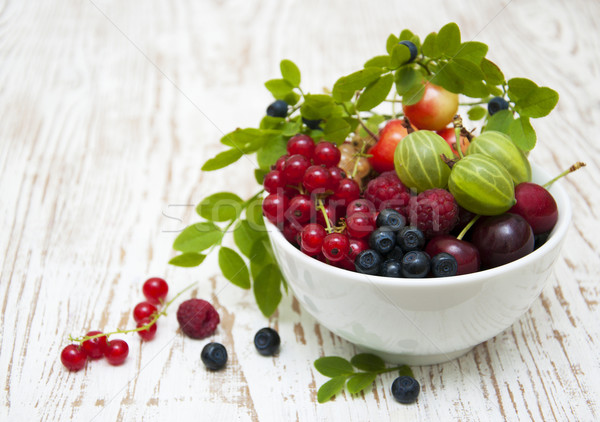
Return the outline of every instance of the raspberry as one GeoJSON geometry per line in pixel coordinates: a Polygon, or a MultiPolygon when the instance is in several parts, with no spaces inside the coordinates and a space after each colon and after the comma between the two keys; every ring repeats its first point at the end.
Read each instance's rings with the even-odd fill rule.
{"type": "Polygon", "coordinates": [[[409,217],[410,224],[417,227],[424,233],[427,238],[431,238],[440,235],[448,234],[458,222],[458,206],[451,193],[443,189],[437,188],[433,188],[420,193],[417,197],[412,199],[409,208],[409,217]]]}
{"type": "Polygon", "coordinates": [[[394,171],[389,171],[383,173],[379,176],[368,183],[364,196],[373,203],[378,211],[388,208],[394,209],[407,217],[407,206],[410,200],[410,194],[397,176],[394,171]]]}
{"type": "Polygon", "coordinates": [[[188,336],[195,339],[199,339],[204,338],[212,334],[220,321],[219,315],[212,305],[207,301],[200,299],[190,299],[180,304],[177,313],[177,319],[183,332],[188,336]]]}

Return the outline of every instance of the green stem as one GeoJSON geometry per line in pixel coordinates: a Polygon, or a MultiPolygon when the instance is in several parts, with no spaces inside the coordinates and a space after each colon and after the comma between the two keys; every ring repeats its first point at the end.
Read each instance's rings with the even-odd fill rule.
{"type": "Polygon", "coordinates": [[[475,223],[480,217],[480,215],[476,215],[476,216],[472,218],[469,222],[463,229],[459,234],[457,237],[457,240],[462,240],[462,239],[466,234],[468,231],[475,223]]]}
{"type": "Polygon", "coordinates": [[[566,170],[562,172],[542,186],[543,187],[547,189],[557,180],[581,168],[586,166],[586,164],[582,162],[577,162],[574,164],[566,170]]]}
{"type": "Polygon", "coordinates": [[[459,103],[459,106],[470,106],[486,104],[490,101],[488,100],[483,100],[483,101],[467,103],[459,103]]]}
{"type": "Polygon", "coordinates": [[[429,62],[431,62],[431,60],[430,60],[423,62],[420,60],[416,60],[418,61],[413,62],[425,69],[429,76],[430,75],[432,74],[429,68],[428,67],[429,62]]]}
{"type": "Polygon", "coordinates": [[[396,116],[396,102],[397,92],[398,91],[394,90],[394,96],[392,102],[392,114],[394,117],[395,120],[396,116]]]}
{"type": "Polygon", "coordinates": [[[457,114],[454,118],[453,123],[455,131],[455,139],[456,141],[455,148],[457,151],[460,158],[460,159],[464,158],[464,156],[462,150],[462,146],[460,140],[460,135],[463,127],[462,126],[462,118],[458,115],[457,114]]]}
{"type": "Polygon", "coordinates": [[[330,222],[325,208],[322,199],[318,199],[317,202],[318,203],[317,208],[318,209],[322,212],[324,219],[326,223],[326,229],[327,233],[332,233],[333,231],[332,227],[330,222]]]}
{"type": "Polygon", "coordinates": [[[351,172],[351,176],[352,180],[356,176],[360,159],[364,157],[365,156],[364,152],[366,145],[364,141],[361,148],[361,150],[359,153],[355,154],[355,161],[352,173],[351,172]]]}

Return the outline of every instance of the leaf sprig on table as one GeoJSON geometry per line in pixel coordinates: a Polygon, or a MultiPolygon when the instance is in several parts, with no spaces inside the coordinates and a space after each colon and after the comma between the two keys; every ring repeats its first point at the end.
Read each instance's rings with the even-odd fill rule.
{"type": "MultiPolygon", "coordinates": [[[[470,120],[483,120],[483,130],[493,130],[507,133],[518,147],[526,152],[534,148],[537,138],[530,119],[547,116],[557,104],[559,94],[526,78],[506,79],[499,67],[487,58],[488,45],[477,41],[463,41],[456,23],[449,23],[423,40],[407,29],[388,37],[384,53],[367,60],[362,69],[340,78],[334,83],[330,93],[306,93],[301,86],[301,72],[293,62],[284,59],[280,64],[281,77],[267,81],[265,85],[275,99],[284,101],[289,105],[286,117],[264,116],[257,128],[239,128],[223,136],[220,141],[227,149],[207,161],[201,168],[205,171],[215,171],[231,165],[246,155],[258,165],[253,174],[258,184],[262,184],[264,178],[279,157],[285,154],[288,139],[299,133],[307,134],[317,141],[324,140],[340,145],[355,131],[361,136],[374,135],[383,121],[401,116],[396,111],[396,104],[412,105],[423,97],[425,82],[431,82],[448,90],[477,100],[460,105],[466,110],[470,120]],[[509,108],[490,115],[484,106],[496,95],[508,101],[509,108]],[[392,104],[392,115],[375,110],[384,102],[392,104]],[[410,48],[400,41],[411,41],[417,48],[416,57],[412,58],[410,48]]],[[[201,201],[195,211],[205,220],[189,226],[175,240],[174,249],[183,253],[170,260],[170,264],[191,268],[200,265],[211,250],[219,249],[219,265],[225,277],[235,285],[247,289],[252,287],[259,308],[267,317],[275,311],[287,286],[279,270],[268,240],[261,209],[262,190],[246,201],[230,192],[215,193],[201,201]],[[222,245],[223,238],[232,228],[235,244],[240,253],[222,245]]]]}

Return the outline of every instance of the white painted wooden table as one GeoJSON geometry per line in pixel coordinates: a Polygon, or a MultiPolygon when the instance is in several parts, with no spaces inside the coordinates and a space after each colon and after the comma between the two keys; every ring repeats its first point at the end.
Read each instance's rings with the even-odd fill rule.
{"type": "Polygon", "coordinates": [[[600,87],[600,3],[594,0],[430,1],[279,1],[133,1],[76,0],[27,2],[11,0],[0,4],[0,297],[1,309],[0,378],[3,386],[0,420],[110,420],[304,421],[465,420],[596,420],[600,418],[599,306],[600,242],[599,155],[600,87]],[[246,198],[257,189],[247,176],[253,164],[242,159],[232,172],[201,173],[200,164],[220,150],[218,140],[224,132],[257,124],[271,98],[262,83],[278,74],[278,61],[289,57],[301,67],[304,86],[315,93],[383,50],[387,35],[407,27],[424,36],[452,19],[461,26],[464,39],[477,39],[490,45],[489,56],[510,76],[525,76],[557,90],[562,97],[551,117],[535,122],[540,142],[530,159],[554,173],[581,159],[589,166],[564,181],[574,205],[574,219],[560,260],[539,301],[511,328],[457,360],[442,365],[414,368],[423,390],[417,404],[406,407],[395,402],[389,391],[393,373],[379,378],[374,388],[354,398],[344,393],[328,404],[316,404],[316,389],[327,379],[313,370],[312,361],[322,355],[352,356],[356,349],[318,324],[289,295],[269,323],[259,314],[251,294],[228,284],[211,256],[199,270],[169,267],[172,240],[184,226],[194,221],[193,205],[209,193],[231,189],[246,198]],[[166,277],[174,293],[197,279],[198,287],[190,294],[213,301],[223,320],[213,339],[227,345],[231,357],[225,372],[207,373],[199,359],[203,343],[179,335],[174,313],[161,320],[156,340],[143,345],[136,335],[129,335],[130,355],[125,365],[113,368],[104,361],[89,363],[84,371],[69,373],[58,360],[69,334],[80,335],[89,330],[132,326],[131,310],[142,298],[140,284],[152,274],[166,277]],[[278,329],[284,342],[278,358],[261,358],[251,345],[255,331],[268,324],[278,329]]]}

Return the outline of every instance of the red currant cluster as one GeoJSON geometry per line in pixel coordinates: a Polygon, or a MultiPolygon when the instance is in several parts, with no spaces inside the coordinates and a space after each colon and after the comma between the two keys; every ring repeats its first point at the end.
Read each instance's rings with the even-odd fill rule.
{"type": "Polygon", "coordinates": [[[149,341],[154,338],[157,328],[157,319],[165,313],[156,307],[165,305],[165,299],[168,293],[168,284],[162,278],[150,278],[144,284],[142,290],[147,300],[136,305],[133,312],[133,317],[137,324],[136,329],[126,330],[118,330],[106,334],[99,331],[90,331],[82,338],[71,338],[75,343],[66,346],[61,353],[61,361],[66,368],[72,371],[82,370],[88,358],[94,360],[105,357],[111,365],[121,365],[127,357],[129,352],[128,344],[124,340],[118,339],[108,341],[108,337],[113,334],[122,334],[136,331],[144,341],[149,341]]]}

